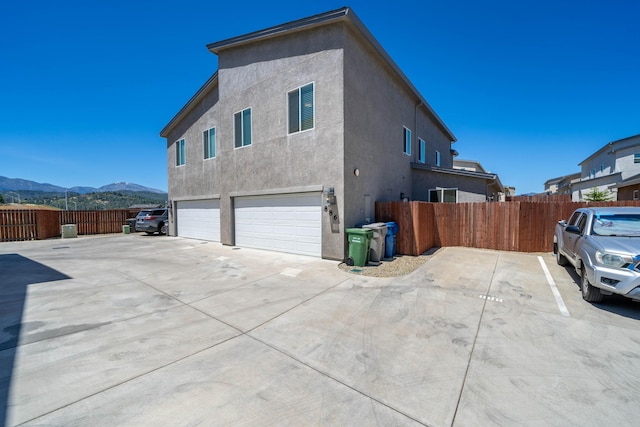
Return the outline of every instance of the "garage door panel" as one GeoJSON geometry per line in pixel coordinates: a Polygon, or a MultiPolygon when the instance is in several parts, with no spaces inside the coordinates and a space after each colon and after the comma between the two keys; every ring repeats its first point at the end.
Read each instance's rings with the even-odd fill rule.
{"type": "Polygon", "coordinates": [[[322,218],[321,209],[321,195],[319,194],[257,196],[237,198],[235,202],[236,245],[318,256],[321,256],[321,222],[322,218]]]}
{"type": "Polygon", "coordinates": [[[220,213],[219,200],[194,200],[190,201],[179,201],[177,204],[177,235],[181,237],[192,238],[210,241],[220,241],[220,213]]]}

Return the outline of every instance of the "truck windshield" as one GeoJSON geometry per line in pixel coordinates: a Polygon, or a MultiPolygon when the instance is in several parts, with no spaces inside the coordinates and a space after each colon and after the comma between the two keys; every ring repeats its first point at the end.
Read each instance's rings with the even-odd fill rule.
{"type": "Polygon", "coordinates": [[[594,218],[592,230],[592,234],[604,236],[617,236],[640,237],[640,215],[633,215],[629,214],[621,215],[613,215],[597,214],[594,218]]]}

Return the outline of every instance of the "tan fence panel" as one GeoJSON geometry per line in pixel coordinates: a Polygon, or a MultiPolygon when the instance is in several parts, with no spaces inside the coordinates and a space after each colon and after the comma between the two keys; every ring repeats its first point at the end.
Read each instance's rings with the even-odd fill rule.
{"type": "Polygon", "coordinates": [[[61,234],[61,227],[59,219],[59,211],[49,210],[36,210],[37,220],[37,239],[42,240],[55,237],[59,237],[61,234]]]}
{"type": "Polygon", "coordinates": [[[4,242],[13,241],[33,240],[37,239],[37,219],[34,211],[21,209],[15,210],[4,210],[0,210],[0,241],[4,242]]]}
{"type": "Polygon", "coordinates": [[[130,216],[129,210],[125,209],[119,210],[76,211],[60,211],[60,224],[75,224],[79,235],[88,235],[117,233],[122,232],[122,226],[127,224],[127,220],[130,216]]]}
{"type": "Polygon", "coordinates": [[[60,236],[62,224],[75,224],[79,235],[118,233],[122,232],[122,226],[127,224],[127,219],[131,217],[131,213],[128,209],[96,211],[65,211],[23,209],[19,210],[0,210],[0,242],[46,239],[60,236]]]}
{"type": "Polygon", "coordinates": [[[408,255],[418,255],[433,247],[459,246],[522,252],[549,252],[553,250],[553,239],[555,227],[558,221],[568,219],[575,209],[589,205],[598,206],[640,206],[640,201],[600,202],[572,202],[561,200],[557,201],[522,201],[502,203],[438,203],[416,202],[376,202],[376,219],[382,221],[393,221],[398,222],[397,253],[408,255]]]}

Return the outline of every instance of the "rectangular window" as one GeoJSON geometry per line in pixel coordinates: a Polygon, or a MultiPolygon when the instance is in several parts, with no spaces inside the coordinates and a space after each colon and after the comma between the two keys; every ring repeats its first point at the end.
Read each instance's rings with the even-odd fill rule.
{"type": "Polygon", "coordinates": [[[180,166],[185,164],[185,141],[186,140],[182,139],[176,142],[176,166],[180,166]]]}
{"type": "Polygon", "coordinates": [[[288,93],[289,113],[289,134],[312,129],[314,126],[314,84],[311,83],[300,88],[294,90],[288,93]]]}
{"type": "Polygon", "coordinates": [[[408,155],[410,156],[411,154],[411,130],[405,127],[404,127],[403,152],[408,155]]]}
{"type": "Polygon", "coordinates": [[[634,156],[634,163],[640,163],[640,153],[635,153],[634,156]]]}
{"type": "Polygon", "coordinates": [[[216,131],[214,127],[210,129],[203,132],[204,157],[204,159],[215,158],[216,156],[216,131]]]}
{"type": "Polygon", "coordinates": [[[418,160],[419,162],[424,164],[426,160],[426,154],[425,149],[426,151],[426,146],[425,141],[419,138],[419,147],[418,160]]]}
{"type": "Polygon", "coordinates": [[[634,190],[633,193],[633,200],[639,200],[640,196],[640,191],[638,190],[634,190]]]}
{"type": "Polygon", "coordinates": [[[234,114],[234,132],[235,148],[238,148],[246,146],[251,145],[252,138],[251,129],[251,109],[249,108],[234,114]]]}
{"type": "Polygon", "coordinates": [[[457,203],[458,188],[437,188],[429,190],[429,202],[443,203],[457,203]]]}
{"type": "Polygon", "coordinates": [[[440,152],[436,150],[435,153],[435,165],[439,167],[441,166],[441,159],[440,152]]]}

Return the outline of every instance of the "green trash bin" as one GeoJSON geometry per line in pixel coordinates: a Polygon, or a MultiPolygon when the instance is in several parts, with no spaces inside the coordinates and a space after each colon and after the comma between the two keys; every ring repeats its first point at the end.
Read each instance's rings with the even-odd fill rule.
{"type": "Polygon", "coordinates": [[[370,243],[373,236],[373,230],[369,229],[355,228],[347,228],[346,231],[348,235],[349,248],[349,252],[347,260],[347,264],[363,267],[369,262],[369,253],[370,243]]]}

